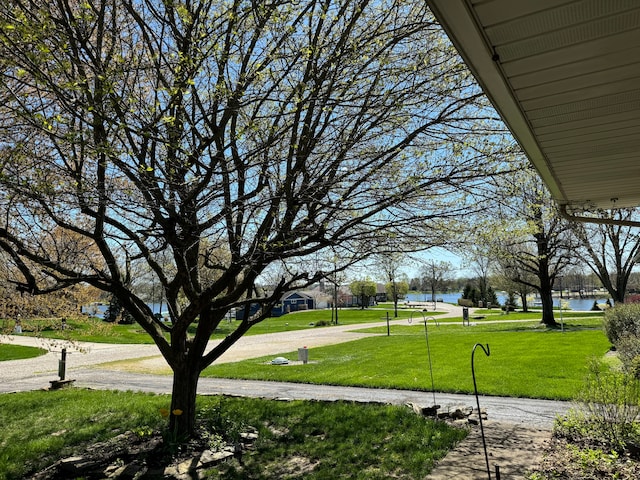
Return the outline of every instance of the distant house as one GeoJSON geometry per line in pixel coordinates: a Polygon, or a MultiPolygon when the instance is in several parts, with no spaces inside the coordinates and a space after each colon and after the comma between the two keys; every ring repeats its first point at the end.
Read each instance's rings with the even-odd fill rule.
{"type": "MultiPolygon", "coordinates": [[[[348,287],[341,287],[339,297],[339,306],[346,307],[361,307],[362,299],[360,295],[354,295],[348,287]]],[[[379,302],[387,302],[387,296],[384,284],[378,283],[376,285],[376,293],[375,297],[370,297],[368,306],[373,306],[379,302]]]]}
{"type": "Polygon", "coordinates": [[[326,309],[333,305],[333,291],[330,293],[326,293],[322,287],[324,286],[318,286],[306,291],[298,292],[307,295],[313,299],[314,304],[313,309],[326,309]]]}
{"type": "Polygon", "coordinates": [[[376,302],[386,302],[387,300],[387,294],[386,290],[385,285],[381,283],[377,283],[376,288],[377,286],[376,297],[376,302]]]}
{"type": "Polygon", "coordinates": [[[283,297],[281,302],[282,314],[303,310],[309,310],[315,308],[315,303],[314,298],[310,295],[306,293],[302,292],[290,292],[283,297]]]}
{"type": "MultiPolygon", "coordinates": [[[[315,302],[312,296],[302,292],[289,292],[282,297],[281,301],[272,308],[270,316],[273,317],[278,317],[291,312],[314,309],[315,307],[315,302]]],[[[260,306],[256,303],[252,303],[250,307],[250,314],[253,315],[259,310],[260,306]]],[[[236,311],[236,319],[241,319],[244,314],[244,308],[238,308],[236,311]]]]}

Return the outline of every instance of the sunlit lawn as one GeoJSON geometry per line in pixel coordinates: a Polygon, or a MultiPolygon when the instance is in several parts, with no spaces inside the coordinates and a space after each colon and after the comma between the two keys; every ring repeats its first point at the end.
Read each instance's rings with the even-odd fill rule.
{"type": "MultiPolygon", "coordinates": [[[[521,397],[567,399],[573,398],[581,387],[590,358],[604,356],[610,345],[600,327],[600,318],[568,321],[564,331],[542,328],[535,323],[509,324],[479,324],[469,327],[458,325],[443,325],[436,327],[429,322],[428,335],[435,389],[439,391],[469,393],[474,392],[470,366],[471,352],[476,343],[489,344],[490,356],[486,357],[480,348],[476,352],[475,364],[479,391],[486,394],[521,397]]],[[[342,385],[430,390],[431,384],[425,332],[423,324],[408,326],[393,326],[388,338],[385,327],[374,329],[382,335],[347,343],[310,349],[310,363],[306,365],[275,366],[270,364],[271,356],[227,364],[214,365],[203,372],[203,376],[256,379],[342,385]]],[[[297,352],[283,352],[282,356],[297,361],[297,352]]]]}
{"type": "MultiPolygon", "coordinates": [[[[24,335],[35,335],[47,338],[62,338],[77,341],[130,344],[136,343],[143,344],[149,344],[153,342],[147,333],[137,324],[128,325],[108,323],[96,318],[67,319],[65,331],[61,329],[61,319],[42,319],[34,320],[26,319],[22,321],[24,335]]],[[[291,331],[316,328],[329,328],[325,325],[321,327],[315,325],[321,322],[330,325],[332,318],[331,310],[310,310],[301,312],[295,312],[279,317],[269,318],[256,325],[249,331],[248,335],[291,331]]],[[[340,309],[338,315],[338,322],[342,325],[350,325],[379,322],[386,325],[386,317],[388,312],[390,320],[422,318],[422,313],[410,310],[399,310],[398,317],[394,317],[392,304],[389,309],[382,308],[368,309],[340,309]]],[[[228,321],[224,320],[211,338],[223,338],[238,326],[237,320],[228,321]]],[[[3,333],[11,333],[14,324],[10,322],[3,333]]],[[[191,325],[191,333],[195,333],[196,325],[191,325]]]]}
{"type": "Polygon", "coordinates": [[[79,341],[107,343],[134,344],[153,344],[151,337],[137,324],[130,325],[109,323],[93,317],[82,317],[77,319],[68,318],[66,322],[66,328],[62,330],[60,319],[26,319],[22,320],[23,335],[79,341]]]}
{"type": "MultiPolygon", "coordinates": [[[[541,328],[539,324],[540,312],[505,314],[499,310],[477,310],[470,316],[471,326],[463,327],[461,318],[443,318],[430,312],[401,308],[397,318],[393,316],[392,304],[368,309],[340,309],[338,323],[355,326],[365,323],[378,323],[378,327],[366,330],[381,336],[320,348],[310,348],[312,364],[277,367],[269,364],[273,357],[268,357],[210,367],[202,375],[317,383],[431,390],[431,384],[423,319],[428,319],[430,349],[435,389],[448,392],[471,392],[473,387],[470,373],[470,353],[475,343],[489,344],[491,355],[485,359],[481,351],[477,363],[479,389],[484,393],[498,395],[569,399],[575,395],[581,384],[589,357],[602,357],[610,346],[601,330],[601,315],[590,312],[564,312],[562,317],[566,330],[541,328]],[[391,325],[391,336],[387,338],[387,313],[390,320],[401,320],[391,325]]],[[[86,318],[67,321],[67,329],[60,330],[59,320],[23,321],[24,330],[48,338],[69,338],[74,340],[115,343],[152,343],[151,338],[137,325],[121,325],[86,318]]],[[[331,310],[311,310],[268,319],[252,328],[250,334],[268,333],[318,328],[317,323],[331,321],[331,310]]],[[[214,338],[224,337],[237,324],[224,322],[214,338]]],[[[282,352],[282,356],[295,360],[298,352],[282,352]]]]}
{"type": "MultiPolygon", "coordinates": [[[[415,415],[409,408],[384,405],[366,405],[343,402],[326,403],[307,401],[286,402],[244,398],[224,398],[207,396],[198,398],[199,417],[208,419],[213,426],[242,429],[243,425],[255,428],[259,438],[250,454],[243,456],[242,463],[229,462],[206,472],[206,478],[273,480],[292,477],[282,474],[282,465],[292,458],[310,458],[316,466],[304,475],[304,479],[348,478],[371,479],[397,478],[422,480],[436,461],[466,435],[465,431],[415,415]]],[[[66,389],[49,392],[41,391],[0,395],[0,480],[14,480],[33,477],[33,473],[61,458],[79,454],[85,446],[131,431],[141,436],[147,436],[165,426],[159,410],[171,404],[168,396],[136,393],[66,389]]],[[[216,435],[210,431],[214,449],[216,435]]]]}
{"type": "Polygon", "coordinates": [[[9,344],[0,344],[0,361],[15,360],[31,358],[39,356],[45,354],[46,350],[40,348],[17,345],[9,344]]]}
{"type": "MultiPolygon", "coordinates": [[[[61,330],[61,319],[23,319],[22,323],[24,335],[35,335],[47,338],[62,338],[77,341],[130,344],[149,344],[153,343],[148,334],[137,324],[130,325],[108,323],[96,318],[81,317],[76,319],[67,318],[67,329],[61,330]]],[[[461,323],[461,318],[441,318],[442,312],[425,311],[400,304],[397,317],[394,316],[393,304],[385,303],[373,308],[362,309],[356,308],[344,308],[338,310],[338,324],[343,325],[353,325],[378,322],[382,325],[386,325],[387,315],[390,321],[406,320],[408,325],[410,319],[415,324],[424,318],[435,319],[430,321],[461,323]]],[[[304,329],[325,328],[335,320],[330,310],[311,310],[291,313],[280,317],[269,318],[251,328],[247,335],[292,331],[304,329]]],[[[529,313],[513,312],[506,314],[497,309],[478,309],[471,315],[470,322],[507,321],[528,319],[533,320],[540,319],[541,315],[538,310],[529,313]]],[[[211,338],[223,338],[237,327],[237,320],[228,321],[224,320],[211,338]]],[[[565,312],[565,317],[594,316],[593,312],[565,312]]],[[[13,322],[4,320],[2,333],[12,333],[13,322]]],[[[196,325],[191,325],[191,333],[195,332],[196,325]]]]}
{"type": "MultiPolygon", "coordinates": [[[[435,390],[447,392],[472,392],[473,386],[470,371],[470,351],[476,343],[489,344],[491,355],[487,358],[479,349],[477,359],[478,387],[481,392],[496,395],[567,399],[573,398],[580,387],[590,358],[603,356],[610,346],[601,330],[601,315],[590,312],[564,312],[563,319],[566,329],[546,329],[539,325],[540,312],[504,314],[498,310],[476,310],[471,318],[471,326],[463,326],[460,318],[444,318],[419,310],[401,309],[397,318],[384,306],[376,309],[342,309],[339,313],[339,323],[357,326],[364,323],[375,323],[379,325],[365,331],[379,335],[358,341],[318,348],[310,347],[310,364],[281,367],[270,365],[273,356],[229,364],[215,365],[205,370],[202,375],[328,384],[431,390],[431,383],[424,325],[424,318],[428,319],[428,331],[435,390]],[[391,336],[387,337],[386,313],[393,320],[401,321],[391,325],[391,336]]],[[[119,343],[151,343],[150,337],[137,325],[115,325],[96,319],[67,320],[68,329],[61,331],[56,321],[41,321],[34,329],[34,334],[58,338],[67,336],[74,340],[119,343]]],[[[317,328],[316,324],[331,317],[331,311],[306,311],[268,319],[251,330],[253,334],[317,328]]],[[[298,352],[282,352],[282,356],[296,361],[298,352]]],[[[234,326],[235,321],[223,326],[229,330],[234,326]]],[[[29,321],[23,321],[23,327],[29,331],[29,321]]],[[[224,336],[228,331],[221,331],[217,336],[224,336]]]]}

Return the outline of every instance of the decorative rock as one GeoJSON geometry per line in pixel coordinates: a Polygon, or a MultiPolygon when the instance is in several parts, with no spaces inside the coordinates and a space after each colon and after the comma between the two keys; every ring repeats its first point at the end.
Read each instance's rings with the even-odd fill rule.
{"type": "Polygon", "coordinates": [[[458,407],[448,413],[449,418],[456,420],[464,419],[469,417],[472,413],[473,409],[470,407],[458,407]]]}
{"type": "MultiPolygon", "coordinates": [[[[439,405],[425,406],[410,403],[406,405],[411,408],[418,415],[428,417],[435,417],[442,420],[446,420],[458,423],[462,421],[468,422],[474,424],[478,424],[477,413],[475,413],[473,407],[463,406],[449,406],[446,411],[439,411],[441,407],[439,405]]],[[[483,421],[487,418],[486,410],[482,409],[481,412],[483,421]]]]}
{"type": "Polygon", "coordinates": [[[241,458],[243,451],[252,447],[259,436],[254,428],[240,434],[241,441],[234,445],[228,445],[219,451],[194,449],[191,457],[184,455],[170,465],[155,461],[154,452],[158,452],[162,441],[160,437],[149,438],[139,441],[130,431],[106,442],[94,444],[83,457],[79,455],[62,459],[31,477],[37,480],[55,480],[61,478],[73,478],[134,480],[144,478],[163,478],[177,480],[190,480],[201,478],[199,470],[210,468],[234,458],[241,458]]]}
{"type": "Polygon", "coordinates": [[[428,417],[435,417],[438,413],[438,409],[441,409],[440,405],[426,406],[415,404],[407,404],[417,415],[428,417]]]}
{"type": "Polygon", "coordinates": [[[208,468],[212,466],[216,465],[229,459],[234,456],[233,450],[226,449],[218,452],[214,452],[210,450],[204,451],[200,457],[196,466],[196,469],[204,468],[208,468]]]}
{"type": "Polygon", "coordinates": [[[93,461],[84,457],[74,456],[63,459],[61,459],[58,463],[59,468],[63,471],[74,474],[80,474],[84,472],[88,471],[96,467],[96,462],[93,461]]]}

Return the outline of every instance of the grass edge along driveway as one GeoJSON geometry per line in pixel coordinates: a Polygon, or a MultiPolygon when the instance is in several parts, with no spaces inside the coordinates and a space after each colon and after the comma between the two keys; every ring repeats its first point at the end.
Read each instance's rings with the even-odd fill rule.
{"type": "MultiPolygon", "coordinates": [[[[590,323],[579,319],[573,324],[568,323],[564,331],[541,328],[536,324],[496,324],[467,327],[453,325],[429,326],[428,335],[435,390],[453,393],[473,393],[470,361],[472,348],[476,343],[489,344],[491,355],[487,357],[480,351],[476,351],[475,366],[478,389],[483,394],[505,396],[567,400],[573,399],[581,389],[591,358],[601,358],[608,352],[610,345],[597,321],[590,323]]],[[[274,356],[257,358],[233,363],[214,365],[204,370],[202,376],[372,387],[431,391],[431,384],[424,326],[399,327],[395,326],[390,337],[383,335],[335,345],[309,349],[310,361],[306,366],[295,362],[281,366],[269,364],[274,356]]],[[[297,352],[285,352],[281,355],[291,360],[297,360],[297,352]]]]}

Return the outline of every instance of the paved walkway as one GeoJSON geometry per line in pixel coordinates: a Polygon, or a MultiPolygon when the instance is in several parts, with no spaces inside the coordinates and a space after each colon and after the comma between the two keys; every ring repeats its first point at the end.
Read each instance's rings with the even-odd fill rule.
{"type": "MultiPolygon", "coordinates": [[[[170,375],[156,373],[168,369],[155,345],[122,345],[83,343],[73,345],[19,336],[0,337],[0,342],[43,347],[50,351],[45,355],[30,359],[1,362],[0,367],[0,393],[46,388],[51,380],[56,380],[61,348],[67,347],[67,378],[74,379],[77,386],[100,389],[123,389],[170,394],[172,380],[170,375]],[[131,360],[124,366],[112,364],[116,360],[131,360]]],[[[479,405],[487,411],[488,419],[484,428],[490,457],[490,467],[493,479],[495,465],[499,466],[502,478],[524,478],[525,471],[539,461],[541,446],[550,438],[552,425],[556,415],[566,412],[570,406],[565,402],[481,396],[479,405]]],[[[445,409],[460,406],[475,406],[475,396],[387,389],[376,389],[254,381],[201,378],[198,390],[199,394],[219,394],[280,399],[311,399],[329,401],[343,400],[361,402],[431,405],[435,402],[445,409]]],[[[368,325],[351,325],[244,337],[218,361],[226,362],[269,355],[276,355],[305,346],[310,348],[354,340],[368,335],[349,331],[368,325]]],[[[475,427],[469,437],[443,459],[428,478],[434,480],[488,478],[480,429],[475,427]]],[[[448,312],[437,318],[440,322],[447,317],[461,316],[461,309],[447,304],[448,312]]],[[[407,324],[405,320],[392,322],[407,324]]]]}

